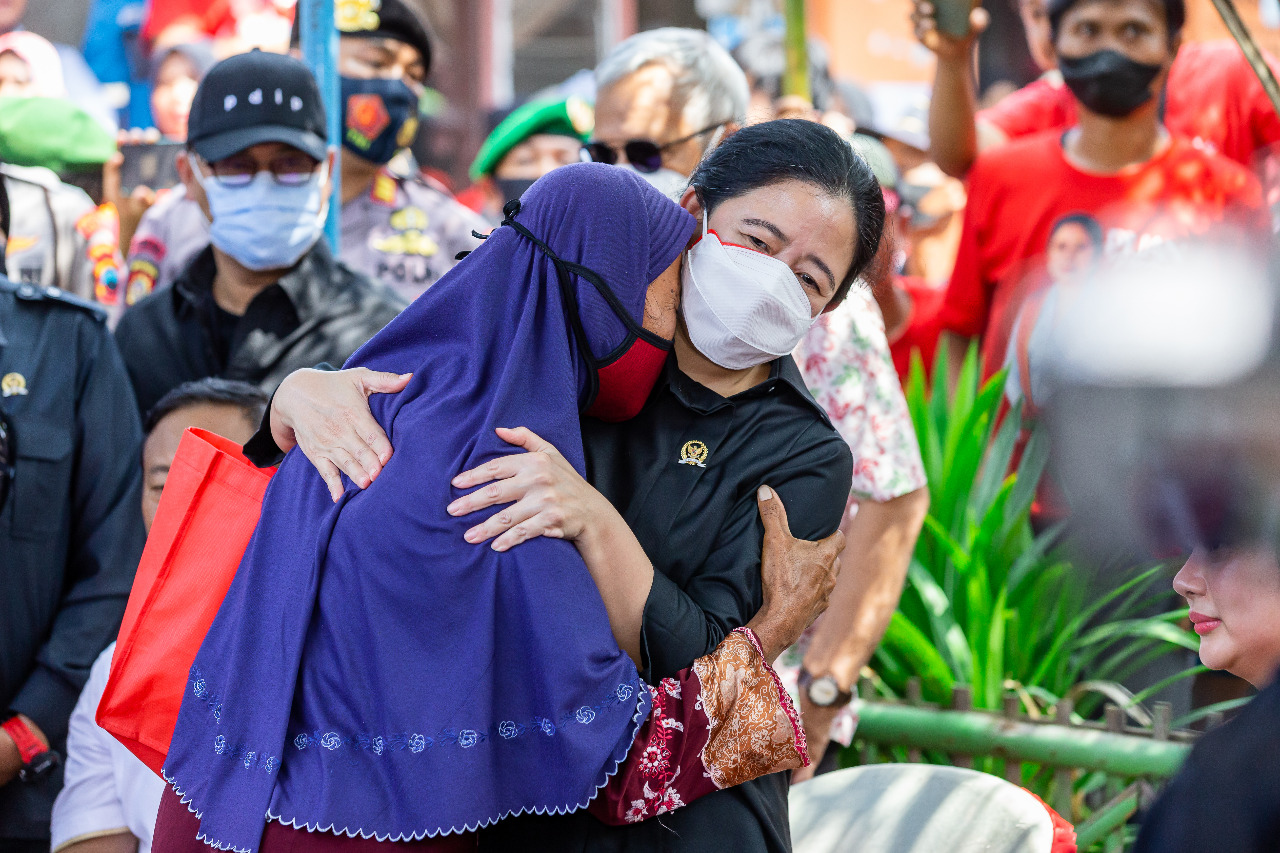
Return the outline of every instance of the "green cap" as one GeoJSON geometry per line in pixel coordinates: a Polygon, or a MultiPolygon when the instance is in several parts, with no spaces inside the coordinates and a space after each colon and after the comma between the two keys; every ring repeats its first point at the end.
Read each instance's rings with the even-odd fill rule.
{"type": "Polygon", "coordinates": [[[469,174],[473,180],[492,173],[504,156],[513,148],[535,134],[552,134],[570,136],[586,142],[594,127],[594,110],[579,97],[571,96],[565,100],[551,101],[532,101],[517,108],[501,122],[485,140],[470,168],[469,174]]]}
{"type": "Polygon", "coordinates": [[[68,101],[56,98],[34,97],[0,97],[0,162],[23,166],[42,166],[57,172],[84,170],[107,162],[117,150],[115,139],[97,120],[68,101]]]}

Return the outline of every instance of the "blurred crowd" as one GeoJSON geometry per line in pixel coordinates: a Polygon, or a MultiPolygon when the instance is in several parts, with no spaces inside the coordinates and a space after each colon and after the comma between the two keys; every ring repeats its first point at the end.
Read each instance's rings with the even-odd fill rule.
{"type": "MultiPolygon", "coordinates": [[[[628,168],[677,201],[703,155],[742,127],[784,118],[819,122],[841,135],[870,166],[883,192],[887,221],[879,252],[846,302],[819,317],[795,354],[808,388],[854,453],[854,481],[842,523],[849,545],[831,607],[778,667],[800,702],[815,764],[831,739],[848,744],[858,720],[853,686],[890,620],[928,504],[925,474],[901,388],[918,358],[925,374],[943,362],[954,373],[975,342],[985,376],[1007,367],[1007,397],[1031,423],[1047,400],[1041,361],[1055,322],[1080,284],[1106,270],[1140,269],[1206,243],[1261,257],[1272,240],[1280,118],[1235,42],[1183,43],[1184,0],[1017,0],[1029,47],[1043,75],[981,109],[971,64],[988,15],[980,8],[944,26],[931,0],[904,9],[937,61],[931,99],[872,98],[857,82],[832,78],[823,44],[809,44],[809,97],[783,92],[785,60],[781,34],[758,33],[727,51],[704,32],[669,28],[640,33],[616,45],[594,70],[591,97],[568,83],[503,110],[467,168],[468,186],[414,159],[432,79],[434,35],[408,0],[338,0],[341,150],[328,140],[325,106],[301,56],[292,0],[93,0],[82,47],[54,44],[22,27],[27,0],[0,0],[0,220],[7,277],[0,289],[0,564],[10,593],[0,603],[0,695],[11,723],[0,736],[0,849],[148,850],[162,784],[92,722],[134,572],[181,430],[194,425],[248,442],[272,394],[295,370],[341,363],[504,221],[506,206],[552,169],[586,160],[628,168]],[[339,226],[336,248],[321,236],[331,208],[339,226]],[[60,767],[33,760],[52,752],[64,757],[60,767]]],[[[1043,514],[1055,517],[1053,495],[1042,495],[1043,514]]]]}

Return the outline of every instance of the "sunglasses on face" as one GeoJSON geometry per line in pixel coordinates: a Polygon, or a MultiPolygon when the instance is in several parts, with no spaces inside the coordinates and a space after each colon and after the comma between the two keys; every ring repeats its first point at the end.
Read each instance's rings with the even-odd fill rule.
{"type": "Polygon", "coordinates": [[[16,447],[12,424],[1,410],[0,413],[0,510],[4,507],[14,476],[14,468],[16,457],[16,447]]]}
{"type": "MultiPolygon", "coordinates": [[[[728,123],[724,120],[708,126],[696,132],[661,145],[651,140],[635,139],[626,142],[622,147],[628,162],[638,171],[645,173],[654,173],[663,166],[662,152],[673,147],[715,130],[728,123]]],[[[582,149],[582,161],[587,162],[594,162],[616,165],[619,159],[618,149],[602,141],[594,141],[584,145],[582,149]]]]}

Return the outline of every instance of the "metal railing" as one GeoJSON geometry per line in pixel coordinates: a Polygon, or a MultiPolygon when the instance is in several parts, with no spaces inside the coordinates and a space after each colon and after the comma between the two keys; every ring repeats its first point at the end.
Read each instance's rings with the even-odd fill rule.
{"type": "MultiPolygon", "coordinates": [[[[961,767],[983,769],[1038,792],[1060,814],[1076,825],[1078,845],[1082,853],[1100,842],[1107,853],[1123,850],[1124,827],[1129,818],[1152,798],[1157,784],[1177,773],[1199,732],[1172,729],[1171,705],[1158,701],[1149,715],[1136,706],[1127,709],[1108,702],[1102,721],[1084,720],[1076,714],[1073,698],[1063,698],[1045,713],[1014,691],[1005,694],[1002,712],[974,710],[970,687],[956,685],[948,708],[922,701],[919,678],[908,681],[906,702],[876,698],[869,682],[864,681],[854,748],[846,752],[845,763],[876,764],[889,749],[913,763],[943,763],[961,767]]],[[[1221,713],[1208,718],[1209,728],[1221,722],[1221,713]]]]}

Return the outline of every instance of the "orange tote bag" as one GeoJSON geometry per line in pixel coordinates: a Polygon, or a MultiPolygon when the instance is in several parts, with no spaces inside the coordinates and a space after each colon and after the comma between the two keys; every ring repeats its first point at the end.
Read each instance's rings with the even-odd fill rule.
{"type": "Polygon", "coordinates": [[[97,712],[96,721],[156,773],[160,774],[176,724],[191,665],[235,575],[261,513],[262,498],[275,469],[257,469],[243,455],[239,445],[205,430],[189,429],[184,433],[169,473],[135,579],[113,657],[109,680],[97,712]]]}

